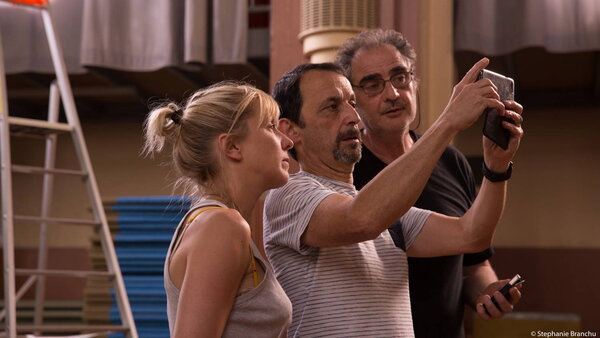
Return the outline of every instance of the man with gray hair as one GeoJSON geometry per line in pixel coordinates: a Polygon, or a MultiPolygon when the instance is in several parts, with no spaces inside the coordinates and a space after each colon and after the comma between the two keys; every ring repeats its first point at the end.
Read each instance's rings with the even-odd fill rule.
{"type": "MultiPolygon", "coordinates": [[[[417,97],[418,83],[415,78],[416,52],[402,34],[393,30],[372,29],[361,33],[345,42],[338,52],[337,60],[355,89],[357,108],[364,126],[362,135],[364,146],[361,160],[354,168],[354,183],[359,190],[389,164],[410,150],[421,137],[409,129],[418,113],[417,97]]],[[[440,257],[422,258],[408,257],[410,293],[415,334],[417,338],[464,337],[463,321],[464,303],[470,304],[482,319],[498,318],[511,311],[522,295],[517,288],[512,288],[508,299],[497,291],[509,280],[499,281],[488,260],[493,254],[492,248],[477,253],[452,255],[440,257]]],[[[475,181],[467,160],[456,148],[449,146],[444,150],[415,206],[450,216],[460,217],[469,209],[476,197],[475,181]]],[[[402,224],[397,223],[389,231],[393,234],[401,234],[402,224]]],[[[491,147],[491,141],[484,138],[484,146],[491,147]]],[[[506,107],[514,106],[515,102],[509,102],[506,107]]]]}

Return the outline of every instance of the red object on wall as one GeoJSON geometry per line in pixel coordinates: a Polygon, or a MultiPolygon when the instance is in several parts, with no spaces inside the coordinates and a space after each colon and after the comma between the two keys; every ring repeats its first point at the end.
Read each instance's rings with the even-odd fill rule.
{"type": "Polygon", "coordinates": [[[48,0],[8,0],[11,2],[18,3],[35,6],[44,6],[47,4],[48,0]]]}

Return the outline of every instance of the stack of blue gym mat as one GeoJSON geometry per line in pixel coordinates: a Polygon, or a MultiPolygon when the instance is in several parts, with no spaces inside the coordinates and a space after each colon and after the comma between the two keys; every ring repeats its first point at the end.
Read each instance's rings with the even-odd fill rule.
{"type": "MultiPolygon", "coordinates": [[[[118,260],[125,283],[127,293],[139,336],[143,338],[165,337],[169,336],[166,308],[166,297],[163,285],[163,269],[165,257],[174,231],[182,217],[189,210],[191,202],[190,198],[167,196],[153,196],[151,197],[120,197],[115,202],[105,206],[108,215],[118,260]]],[[[113,324],[120,324],[119,310],[115,301],[113,289],[102,287],[101,282],[97,282],[95,290],[110,291],[110,298],[95,303],[108,305],[106,300],[110,300],[110,307],[107,314],[96,307],[96,317],[108,317],[113,324]]],[[[101,269],[105,262],[92,254],[95,267],[101,269]]],[[[123,334],[113,334],[109,337],[123,337],[123,334]]]]}

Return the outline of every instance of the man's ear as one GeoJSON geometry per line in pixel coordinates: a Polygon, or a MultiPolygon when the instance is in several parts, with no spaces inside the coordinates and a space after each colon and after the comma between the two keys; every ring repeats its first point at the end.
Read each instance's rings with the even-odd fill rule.
{"type": "Polygon", "coordinates": [[[301,138],[300,135],[299,126],[290,120],[286,118],[281,118],[278,123],[278,127],[279,131],[286,135],[289,138],[293,141],[295,145],[300,143],[301,138]]]}
{"type": "MultiPolygon", "coordinates": [[[[409,125],[409,130],[414,131],[419,127],[421,123],[420,106],[419,90],[417,86],[416,91],[416,98],[417,102],[416,103],[416,107],[415,116],[409,125]]],[[[413,85],[418,86],[418,82],[413,85]]]]}
{"type": "Polygon", "coordinates": [[[224,133],[219,135],[217,141],[219,150],[228,158],[235,161],[241,161],[243,158],[241,149],[240,144],[237,140],[238,139],[230,135],[224,133]]]}

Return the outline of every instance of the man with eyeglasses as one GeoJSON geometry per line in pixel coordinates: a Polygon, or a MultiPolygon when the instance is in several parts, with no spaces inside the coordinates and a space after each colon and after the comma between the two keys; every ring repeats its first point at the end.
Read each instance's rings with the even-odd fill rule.
{"type": "MultiPolygon", "coordinates": [[[[398,31],[374,29],[362,33],[346,41],[338,52],[337,60],[355,89],[357,108],[364,126],[362,135],[364,147],[361,160],[354,168],[354,183],[359,190],[388,165],[411,149],[421,137],[409,129],[418,112],[417,93],[418,84],[414,76],[416,56],[414,49],[398,31]]],[[[512,288],[508,300],[497,291],[509,280],[499,281],[488,260],[494,252],[489,248],[478,253],[426,258],[408,257],[410,294],[415,333],[417,338],[432,337],[464,337],[463,321],[464,303],[470,304],[482,319],[498,318],[511,311],[522,296],[517,288],[512,288]],[[498,305],[492,304],[492,296],[498,305]]],[[[476,195],[474,178],[466,158],[456,148],[449,146],[442,154],[415,206],[450,216],[460,217],[470,208],[476,195]]],[[[394,235],[402,234],[402,224],[398,222],[388,230],[394,235]]],[[[505,102],[506,108],[520,112],[522,108],[515,102],[505,102]]],[[[491,142],[485,138],[484,144],[487,149],[491,146],[491,142]]],[[[397,245],[401,247],[405,244],[399,239],[397,245]]],[[[439,233],[440,239],[445,235],[439,233]]]]}
{"type": "Polygon", "coordinates": [[[293,154],[302,169],[293,175],[285,186],[270,191],[265,199],[264,216],[264,235],[265,249],[277,278],[293,304],[292,323],[287,333],[291,337],[335,336],[340,337],[414,337],[408,286],[408,270],[406,254],[426,257],[479,251],[489,246],[496,224],[503,211],[507,182],[487,177],[475,202],[464,217],[451,217],[412,207],[440,156],[455,134],[474,123],[486,107],[493,107],[516,123],[509,126],[511,140],[507,150],[491,146],[486,148],[485,161],[491,172],[505,173],[522,137],[520,107],[514,106],[515,111],[505,110],[489,79],[476,81],[478,72],[487,66],[489,60],[483,59],[476,63],[455,88],[454,95],[438,119],[404,157],[394,160],[358,193],[353,185],[352,170],[361,157],[360,117],[355,109],[355,92],[340,67],[333,64],[303,64],[286,73],[274,86],[273,96],[280,106],[281,114],[278,128],[295,142],[293,154]],[[401,234],[405,248],[401,251],[387,228],[398,219],[403,223],[401,234]]]}

